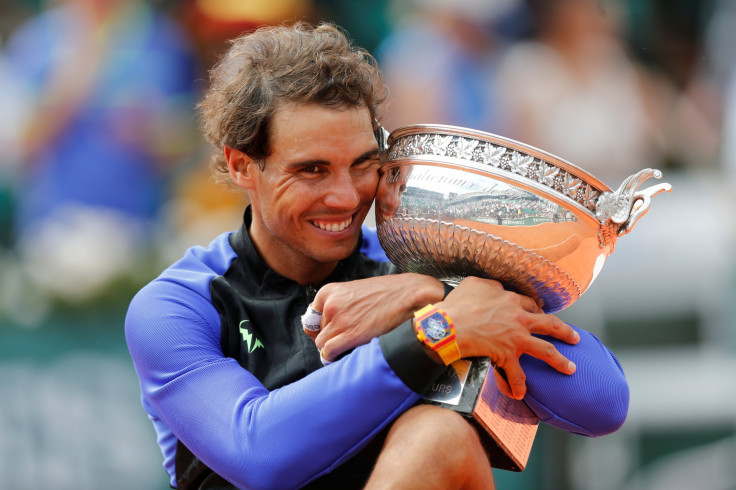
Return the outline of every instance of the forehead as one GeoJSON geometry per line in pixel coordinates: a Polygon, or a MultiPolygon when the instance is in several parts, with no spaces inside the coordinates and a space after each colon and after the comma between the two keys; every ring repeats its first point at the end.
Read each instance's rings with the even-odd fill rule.
{"type": "Polygon", "coordinates": [[[295,158],[301,156],[308,157],[311,153],[325,151],[357,152],[361,154],[377,145],[373,131],[373,127],[369,110],[365,107],[351,108],[331,108],[316,104],[285,103],[277,109],[271,121],[271,154],[295,158]]]}

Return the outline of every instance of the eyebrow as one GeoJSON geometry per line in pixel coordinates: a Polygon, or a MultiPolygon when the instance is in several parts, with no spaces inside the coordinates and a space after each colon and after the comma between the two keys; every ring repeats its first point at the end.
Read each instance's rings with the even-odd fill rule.
{"type": "Polygon", "coordinates": [[[366,160],[376,157],[378,157],[380,150],[381,149],[377,148],[373,150],[370,150],[366,152],[353,161],[354,165],[356,163],[360,163],[366,160]]]}
{"type": "MultiPolygon", "coordinates": [[[[304,160],[292,162],[287,164],[287,168],[294,169],[306,166],[313,165],[325,165],[329,166],[330,162],[326,160],[316,159],[312,159],[310,160],[304,160]]],[[[356,164],[372,158],[378,157],[380,151],[378,147],[377,149],[370,150],[364,153],[355,159],[351,164],[356,164]]]]}

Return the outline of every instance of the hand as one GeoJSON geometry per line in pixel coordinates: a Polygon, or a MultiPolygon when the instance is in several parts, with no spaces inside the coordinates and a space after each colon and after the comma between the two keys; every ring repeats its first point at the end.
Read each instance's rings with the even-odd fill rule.
{"type": "Polygon", "coordinates": [[[576,366],[556,350],[553,344],[531,334],[548,335],[571,344],[579,342],[579,336],[575,330],[553,315],[545,314],[531,298],[504,290],[499,282],[468,276],[444,301],[435,305],[446,311],[455,324],[458,344],[462,357],[489,357],[496,367],[504,372],[506,379],[497,372],[496,380],[502,393],[513,398],[522,399],[526,393],[525,376],[519,362],[520,356],[526,353],[543,361],[562,373],[571,374],[575,372],[576,366]]]}
{"type": "Polygon", "coordinates": [[[413,316],[414,312],[426,304],[440,301],[444,296],[444,288],[441,282],[431,277],[407,272],[406,274],[382,276],[341,283],[333,283],[323,286],[316,295],[311,307],[322,313],[320,332],[305,331],[315,342],[325,360],[332,361],[341,354],[391,330],[413,316]]]}

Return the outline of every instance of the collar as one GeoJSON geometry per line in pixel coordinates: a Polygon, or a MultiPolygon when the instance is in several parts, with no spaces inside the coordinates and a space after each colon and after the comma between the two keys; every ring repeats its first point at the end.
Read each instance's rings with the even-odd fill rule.
{"type": "MultiPolygon", "coordinates": [[[[252,210],[249,204],[245,210],[242,224],[240,229],[231,234],[229,240],[240,261],[245,269],[246,276],[257,282],[259,286],[275,287],[282,283],[284,286],[298,284],[294,281],[279,274],[267,265],[259,255],[251,239],[248,231],[252,222],[252,210]]],[[[350,272],[354,267],[360,256],[359,245],[348,258],[341,260],[336,267],[323,283],[314,285],[317,289],[325,284],[333,282],[341,282],[349,280],[350,272]]],[[[362,231],[358,243],[362,243],[362,231]]]]}

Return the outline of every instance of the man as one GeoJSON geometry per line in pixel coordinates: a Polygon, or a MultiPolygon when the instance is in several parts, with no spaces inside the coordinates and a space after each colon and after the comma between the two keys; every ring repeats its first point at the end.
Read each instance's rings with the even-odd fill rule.
{"type": "MultiPolygon", "coordinates": [[[[435,352],[417,341],[412,316],[432,303],[456,324],[452,357],[488,356],[506,373],[509,383],[498,379],[506,394],[521,399],[527,390],[519,356],[527,353],[565,379],[577,369],[558,349],[592,337],[542,313],[531,299],[504,290],[497,282],[469,277],[448,295],[438,280],[415,274],[390,275],[394,267],[372,261],[359,253],[361,226],[376,193],[380,163],[376,108],[386,95],[378,69],[367,53],[352,47],[341,32],[328,24],[313,28],[300,24],[290,27],[264,28],[236,40],[212,74],[212,85],[200,106],[205,134],[218,150],[214,166],[250,195],[241,230],[218,237],[207,248],[195,247],[134,297],[126,319],[126,338],[141,382],[143,404],[156,429],[172,486],[180,488],[414,488],[493,488],[492,472],[474,429],[454,411],[416,403],[450,361],[447,351],[435,352]],[[301,316],[310,304],[323,314],[315,344],[302,330],[301,316]],[[552,336],[544,340],[531,333],[552,336]]],[[[585,361],[588,374],[609,379],[601,393],[560,393],[562,412],[582,398],[596,415],[612,404],[624,409],[591,429],[576,423],[574,408],[568,415],[549,412],[541,416],[595,435],[614,430],[622,423],[628,397],[626,382],[610,353],[601,346],[601,355],[585,361]]]]}

